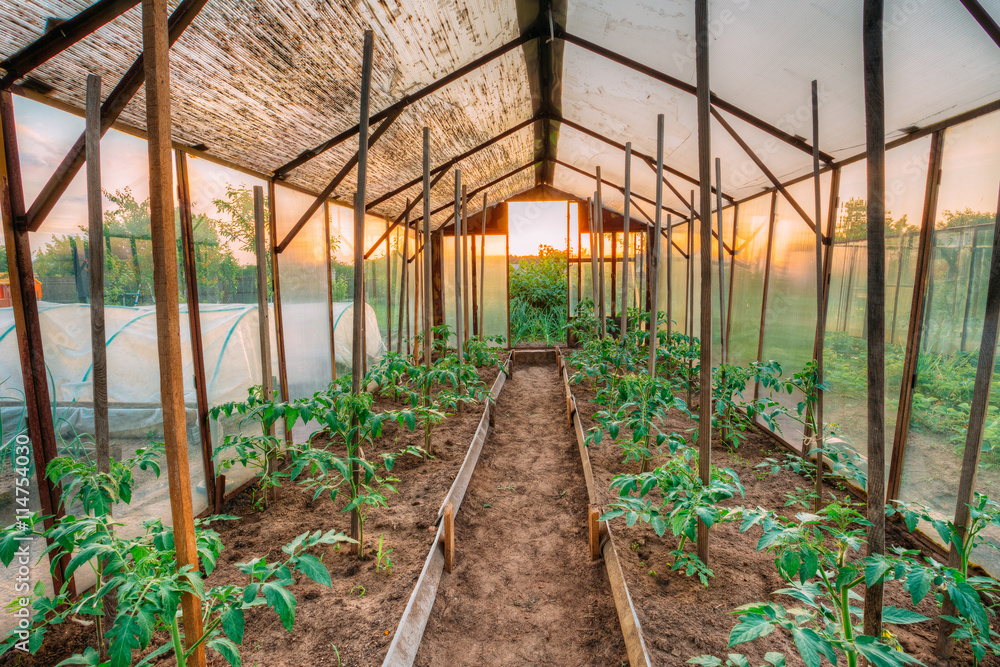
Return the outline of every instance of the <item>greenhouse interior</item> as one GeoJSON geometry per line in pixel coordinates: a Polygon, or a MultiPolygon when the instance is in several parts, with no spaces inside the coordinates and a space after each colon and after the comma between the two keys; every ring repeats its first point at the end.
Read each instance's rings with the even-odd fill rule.
{"type": "Polygon", "coordinates": [[[1000,0],[657,0],[390,0],[324,3],[214,0],[3,0],[0,25],[0,352],[0,665],[706,665],[711,667],[1000,665],[1000,385],[995,385],[1000,308],[1000,0]]]}

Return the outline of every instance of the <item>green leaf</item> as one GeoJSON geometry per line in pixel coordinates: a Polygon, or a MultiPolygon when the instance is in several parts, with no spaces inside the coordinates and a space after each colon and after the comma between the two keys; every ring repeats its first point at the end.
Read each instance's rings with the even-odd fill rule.
{"type": "Polygon", "coordinates": [[[100,664],[99,656],[96,650],[91,647],[87,647],[82,655],[77,654],[57,664],[56,667],[60,667],[72,665],[85,665],[95,667],[100,664]]]}
{"type": "Polygon", "coordinates": [[[750,613],[741,618],[741,621],[731,631],[727,648],[752,641],[770,634],[774,629],[774,625],[770,619],[760,614],[750,613]]]}
{"type": "Polygon", "coordinates": [[[217,636],[207,643],[207,647],[217,652],[233,667],[241,667],[242,664],[237,645],[225,637],[217,636]]]}
{"type": "Polygon", "coordinates": [[[329,572],[322,562],[317,558],[309,554],[303,554],[299,557],[295,568],[303,573],[317,583],[330,587],[333,586],[329,572]]]}
{"type": "Polygon", "coordinates": [[[686,664],[698,665],[704,667],[719,667],[723,664],[721,659],[708,655],[697,656],[686,661],[686,664]]]}
{"type": "Polygon", "coordinates": [[[949,597],[963,617],[971,620],[978,630],[986,636],[989,632],[989,621],[979,595],[973,587],[967,583],[963,582],[957,584],[949,583],[947,589],[949,597]]]}
{"type": "Polygon", "coordinates": [[[870,587],[882,581],[884,576],[893,566],[891,562],[885,559],[879,558],[877,559],[872,559],[866,564],[864,572],[866,586],[870,587]]]}
{"type": "Polygon", "coordinates": [[[883,622],[897,625],[918,623],[931,620],[928,617],[910,610],[890,606],[883,608],[883,622]]]}
{"type": "Polygon", "coordinates": [[[791,632],[797,649],[807,667],[820,667],[822,656],[827,655],[831,662],[835,665],[835,655],[832,646],[816,632],[810,628],[793,627],[791,632]]]}
{"type": "Polygon", "coordinates": [[[731,662],[734,667],[751,667],[751,666],[748,660],[744,655],[740,654],[728,654],[728,661],[731,662]]]}
{"type": "Polygon", "coordinates": [[[262,590],[268,603],[276,612],[285,628],[290,632],[294,623],[295,609],[296,599],[287,589],[280,585],[269,581],[262,586],[262,590]]]}
{"type": "Polygon", "coordinates": [[[226,609],[221,615],[221,623],[223,631],[228,638],[237,644],[242,644],[245,627],[245,618],[243,609],[237,606],[233,606],[226,609]]]}
{"type": "Polygon", "coordinates": [[[776,652],[767,652],[765,655],[765,661],[774,667],[786,667],[786,659],[784,655],[780,653],[776,652]]]}
{"type": "Polygon", "coordinates": [[[855,646],[858,652],[874,667],[899,667],[912,664],[921,665],[921,662],[902,651],[897,650],[878,641],[874,638],[869,636],[858,636],[855,641],[855,646]]]}

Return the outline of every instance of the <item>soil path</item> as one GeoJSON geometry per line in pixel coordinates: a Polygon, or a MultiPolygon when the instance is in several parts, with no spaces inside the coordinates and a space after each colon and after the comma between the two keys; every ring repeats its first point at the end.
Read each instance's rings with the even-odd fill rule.
{"type": "Polygon", "coordinates": [[[565,421],[565,398],[555,364],[542,366],[519,365],[506,384],[498,402],[494,428],[486,442],[456,522],[456,555],[453,573],[444,575],[415,664],[420,665],[622,665],[627,657],[603,562],[590,560],[586,532],[587,496],[575,437],[565,421]]]}

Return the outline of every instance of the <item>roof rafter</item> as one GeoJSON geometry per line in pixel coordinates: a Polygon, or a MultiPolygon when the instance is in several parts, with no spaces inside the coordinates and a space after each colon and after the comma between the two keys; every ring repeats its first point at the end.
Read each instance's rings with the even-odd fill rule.
{"type": "MultiPolygon", "coordinates": [[[[50,212],[85,162],[85,135],[81,134],[29,208],[26,218],[29,231],[36,231],[50,212]]],[[[145,81],[144,58],[141,52],[129,69],[105,100],[101,107],[101,136],[107,132],[145,81]]],[[[205,5],[208,0],[183,0],[172,13],[168,22],[169,44],[173,45],[205,5]]]]}
{"type": "MultiPolygon", "coordinates": [[[[562,117],[554,119],[562,124],[601,141],[624,152],[626,146],[603,135],[596,131],[575,122],[562,117]]],[[[664,164],[664,171],[674,175],[698,187],[699,182],[696,178],[692,177],[677,169],[664,164]]],[[[642,160],[648,164],[652,163],[655,170],[655,159],[651,156],[636,150],[632,148],[632,155],[642,160]]],[[[723,191],[722,196],[731,202],[735,200],[723,191]]],[[[715,192],[714,185],[711,190],[715,192]]],[[[668,182],[668,187],[673,188],[668,182]]]]}
{"type": "Polygon", "coordinates": [[[140,0],[99,0],[92,5],[49,30],[15,54],[0,62],[0,67],[7,72],[0,81],[0,89],[6,90],[16,81],[34,69],[138,4],[140,0]]]}
{"type": "Polygon", "coordinates": [[[959,0],[979,24],[996,44],[1000,47],[1000,27],[990,15],[982,6],[978,0],[959,0]]]}
{"type": "MultiPolygon", "coordinates": [[[[695,86],[675,77],[668,75],[613,51],[565,31],[557,30],[556,36],[568,42],[602,56],[617,63],[646,75],[668,85],[693,95],[697,93],[695,86]]],[[[783,130],[724,100],[712,93],[710,97],[712,105],[724,110],[738,118],[811,156],[813,150],[810,144],[804,140],[783,130]]],[[[830,155],[820,151],[820,158],[828,164],[834,161],[830,155]]]]}
{"type": "MultiPolygon", "coordinates": [[[[512,177],[525,170],[534,167],[540,160],[534,159],[468,192],[468,197],[473,197],[484,190],[512,177]]],[[[432,216],[454,206],[454,200],[447,203],[430,212],[432,216]]],[[[452,221],[454,213],[451,213],[442,223],[437,229],[442,228],[452,221]]],[[[422,220],[423,215],[410,221],[411,226],[422,220]]]]}
{"type": "MultiPolygon", "coordinates": [[[[476,70],[507,53],[523,45],[538,36],[534,30],[529,30],[483,56],[474,60],[415,92],[405,95],[401,99],[370,117],[370,123],[379,122],[392,114],[404,110],[414,103],[476,70]]],[[[289,172],[328,150],[357,135],[361,124],[357,124],[344,130],[335,136],[311,149],[305,150],[292,160],[274,170],[273,175],[281,180],[289,172]]]]}

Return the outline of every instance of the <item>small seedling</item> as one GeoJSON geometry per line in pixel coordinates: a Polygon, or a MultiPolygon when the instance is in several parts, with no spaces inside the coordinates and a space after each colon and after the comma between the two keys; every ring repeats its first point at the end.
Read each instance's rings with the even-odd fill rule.
{"type": "Polygon", "coordinates": [[[353,595],[356,590],[360,591],[356,596],[360,598],[366,594],[366,590],[364,586],[356,585],[357,586],[352,586],[350,590],[349,589],[349,594],[353,595]]]}
{"type": "Polygon", "coordinates": [[[378,546],[376,567],[376,571],[383,571],[387,573],[391,573],[393,565],[389,555],[393,552],[393,548],[385,547],[383,545],[384,534],[380,534],[378,546]]]}

